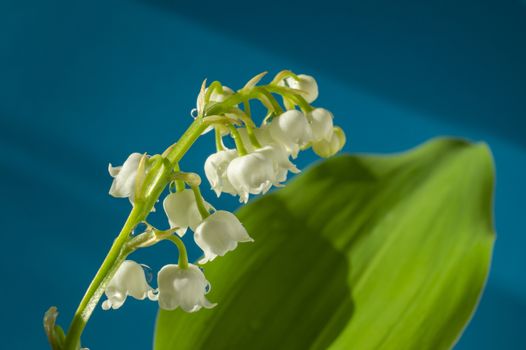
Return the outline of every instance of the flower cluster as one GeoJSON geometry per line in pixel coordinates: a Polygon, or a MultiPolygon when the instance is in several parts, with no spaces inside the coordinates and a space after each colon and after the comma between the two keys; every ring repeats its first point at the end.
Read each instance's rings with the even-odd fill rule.
{"type": "MultiPolygon", "coordinates": [[[[316,79],[307,75],[298,75],[284,70],[268,85],[256,86],[263,75],[256,76],[242,89],[235,91],[216,82],[202,88],[197,100],[196,119],[203,121],[199,136],[215,129],[216,151],[207,158],[204,165],[204,171],[212,189],[218,197],[224,192],[239,197],[240,202],[246,203],[251,195],[265,194],[273,186],[282,187],[289,174],[301,171],[291,161],[297,158],[300,151],[310,147],[318,156],[329,157],[338,152],[345,145],[345,135],[341,129],[334,126],[332,113],[326,109],[311,106],[319,94],[316,79]],[[253,120],[250,109],[250,99],[260,100],[269,112],[258,127],[253,120]],[[232,136],[236,148],[226,148],[223,142],[224,136],[232,136]],[[276,99],[275,95],[282,96],[284,109],[276,99]]],[[[138,242],[134,248],[152,245],[158,241],[168,239],[175,243],[179,250],[179,264],[167,264],[157,274],[157,289],[149,286],[142,265],[130,260],[124,260],[118,267],[104,289],[107,298],[102,305],[105,310],[120,308],[128,296],[138,299],[157,300],[161,309],[172,310],[178,308],[188,312],[216,306],[205,297],[211,287],[201,268],[187,261],[184,243],[179,239],[191,229],[195,243],[203,250],[203,258],[197,263],[202,265],[235,249],[239,243],[253,241],[244,227],[234,214],[223,210],[216,210],[203,198],[199,189],[200,179],[197,174],[181,172],[177,164],[170,180],[170,192],[162,202],[170,229],[162,232],[149,225],[146,231],[129,242],[138,242]]],[[[155,156],[132,153],[120,168],[109,166],[110,175],[114,178],[110,193],[113,197],[128,198],[134,207],[143,196],[143,182],[155,168],[155,156]]]]}

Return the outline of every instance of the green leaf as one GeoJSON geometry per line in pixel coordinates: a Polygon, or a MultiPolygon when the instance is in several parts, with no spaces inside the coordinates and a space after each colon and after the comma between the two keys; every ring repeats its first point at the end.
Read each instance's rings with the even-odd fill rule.
{"type": "Polygon", "coordinates": [[[491,156],[486,144],[473,144],[453,139],[437,139],[409,152],[392,156],[341,156],[318,164],[294,180],[285,188],[263,197],[240,210],[239,216],[256,243],[242,244],[234,251],[205,265],[205,273],[213,287],[208,299],[219,304],[216,308],[188,314],[179,310],[159,312],[155,338],[155,349],[208,349],[360,349],[448,349],[455,343],[475,309],[488,273],[494,239],[492,215],[493,168],[491,156]]]}

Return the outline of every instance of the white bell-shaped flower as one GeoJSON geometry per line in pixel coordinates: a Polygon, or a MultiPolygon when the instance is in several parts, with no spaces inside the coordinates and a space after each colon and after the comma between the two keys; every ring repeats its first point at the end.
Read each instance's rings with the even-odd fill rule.
{"type": "Polygon", "coordinates": [[[304,146],[311,141],[312,135],[312,131],[307,119],[303,114],[303,113],[297,110],[290,110],[274,118],[269,125],[269,132],[273,139],[283,147],[291,154],[293,158],[296,158],[300,148],[304,146]]]}
{"type": "Polygon", "coordinates": [[[317,142],[323,140],[330,141],[333,135],[333,116],[331,112],[323,108],[316,108],[306,115],[310,123],[312,132],[312,142],[317,142]]]}
{"type": "Polygon", "coordinates": [[[236,248],[239,242],[252,242],[253,240],[248,234],[246,230],[237,217],[230,212],[221,210],[215,212],[208,217],[196,228],[194,236],[195,241],[199,247],[204,251],[204,258],[198,262],[201,264],[214,260],[216,256],[222,256],[236,248]]]}
{"type": "Polygon", "coordinates": [[[342,129],[338,127],[334,127],[333,131],[333,135],[329,141],[323,140],[313,143],[312,148],[315,153],[321,157],[326,158],[330,157],[334,155],[338,152],[344,147],[346,140],[345,134],[342,129]]]}
{"type": "Polygon", "coordinates": [[[232,160],[236,158],[238,154],[236,150],[222,150],[224,151],[219,151],[210,155],[205,162],[204,167],[205,174],[212,188],[218,197],[224,192],[235,195],[237,193],[227,177],[227,169],[232,160]]]}
{"type": "MultiPolygon", "coordinates": [[[[169,194],[164,200],[163,205],[164,209],[169,221],[170,227],[179,227],[177,234],[182,237],[186,232],[189,226],[193,230],[203,221],[197,205],[194,192],[190,189],[185,189],[182,191],[169,194]]],[[[204,201],[205,206],[208,210],[212,208],[210,204],[204,201]]]]}
{"type": "Polygon", "coordinates": [[[233,159],[230,163],[227,169],[227,176],[230,183],[233,187],[235,191],[240,197],[240,202],[246,203],[248,200],[249,194],[257,194],[266,193],[271,187],[274,182],[274,166],[271,160],[259,153],[255,152],[233,159]]]}
{"type": "Polygon", "coordinates": [[[126,160],[122,166],[113,167],[111,163],[109,164],[108,169],[109,173],[114,179],[109,192],[111,196],[119,198],[125,198],[129,197],[133,203],[133,199],[135,190],[135,183],[138,166],[143,155],[139,153],[132,153],[126,160]]]}
{"type": "Polygon", "coordinates": [[[261,154],[272,162],[274,171],[273,184],[280,187],[282,182],[286,181],[288,172],[297,173],[301,171],[289,160],[289,156],[285,149],[277,144],[270,144],[257,150],[254,152],[261,154]]]}
{"type": "Polygon", "coordinates": [[[153,293],[153,288],[148,285],[143,267],[139,264],[130,260],[124,260],[113,277],[107,285],[104,292],[107,298],[102,304],[102,308],[105,310],[109,310],[110,308],[117,309],[121,307],[125,301],[128,295],[141,301],[147,297],[152,300],[156,299],[153,293]]]}
{"type": "Polygon", "coordinates": [[[302,95],[308,103],[311,103],[317,99],[318,95],[318,86],[316,80],[311,76],[303,74],[298,75],[299,81],[291,77],[288,77],[278,83],[278,85],[283,86],[287,86],[293,89],[301,90],[303,93],[302,95]]]}
{"type": "Polygon", "coordinates": [[[210,286],[203,273],[196,265],[189,264],[187,268],[182,268],[175,264],[171,264],[163,267],[158,274],[158,300],[160,308],[166,310],[173,310],[179,307],[187,312],[195,312],[202,308],[213,308],[216,304],[209,302],[205,296],[209,292],[210,286]]]}
{"type": "MultiPolygon", "coordinates": [[[[254,128],[254,135],[262,147],[270,144],[277,143],[271,136],[269,130],[269,125],[265,124],[258,128],[254,128]]],[[[237,129],[241,137],[241,139],[247,151],[250,153],[256,150],[256,149],[250,140],[247,130],[245,127],[237,129]]]]}

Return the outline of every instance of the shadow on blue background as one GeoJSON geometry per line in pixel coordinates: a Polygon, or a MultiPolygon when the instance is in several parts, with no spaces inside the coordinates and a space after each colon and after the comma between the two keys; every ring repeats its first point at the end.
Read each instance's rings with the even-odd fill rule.
{"type": "MultiPolygon", "coordinates": [[[[436,135],[455,135],[488,142],[494,153],[497,169],[496,208],[497,241],[491,276],[479,309],[456,349],[526,349],[526,281],[524,277],[526,233],[523,175],[526,163],[526,67],[526,5],[522,1],[344,2],[289,2],[285,4],[233,2],[172,2],[167,0],[61,1],[7,1],[0,2],[0,144],[4,152],[0,162],[4,251],[0,256],[3,269],[2,295],[4,302],[1,329],[4,348],[15,349],[46,348],[46,341],[41,326],[42,313],[51,305],[59,306],[61,323],[66,326],[81,296],[129,210],[129,202],[107,196],[111,180],[105,171],[108,161],[118,165],[132,151],[158,153],[175,140],[188,124],[202,78],[218,79],[235,89],[259,71],[288,68],[316,76],[321,90],[319,104],[331,109],[349,137],[346,152],[396,152],[410,148],[436,135]]],[[[156,311],[154,304],[130,300],[119,312],[96,311],[85,333],[84,343],[94,349],[149,349],[156,311]]],[[[173,247],[162,245],[154,252],[142,252],[135,257],[156,270],[175,259],[173,247]]],[[[199,171],[214,142],[205,136],[182,163],[185,169],[199,171]]],[[[238,204],[231,198],[215,199],[210,192],[209,198],[216,206],[233,210],[238,204]]],[[[298,160],[302,168],[317,158],[308,152],[298,160]]]]}

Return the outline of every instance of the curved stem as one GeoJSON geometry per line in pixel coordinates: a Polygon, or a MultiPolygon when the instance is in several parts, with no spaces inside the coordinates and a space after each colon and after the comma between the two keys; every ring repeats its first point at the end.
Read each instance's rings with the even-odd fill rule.
{"type": "Polygon", "coordinates": [[[87,290],[78,307],[68,331],[64,347],[65,350],[76,350],[79,343],[80,336],[100,298],[103,294],[105,285],[111,278],[120,264],[116,264],[120,260],[124,260],[121,253],[124,246],[126,244],[133,229],[142,219],[140,214],[144,211],[138,206],[134,206],[118,236],[114,242],[111,248],[87,290]]]}
{"type": "MultiPolygon", "coordinates": [[[[147,198],[143,201],[136,201],[134,206],[127,219],[124,225],[99,269],[89,286],[77,309],[69,328],[64,347],[64,350],[77,350],[80,341],[80,337],[92,313],[104,291],[105,286],[112,277],[117,269],[130,251],[124,249],[132,231],[139,223],[145,219],[164,188],[163,184],[166,185],[163,181],[166,175],[165,168],[159,167],[154,175],[153,168],[147,176],[148,184],[143,184],[151,187],[147,192],[147,198]]],[[[185,132],[177,143],[169,147],[162,155],[170,162],[173,170],[173,168],[205,129],[206,125],[201,118],[197,118],[185,132]]]]}
{"type": "Polygon", "coordinates": [[[203,220],[210,215],[209,211],[207,210],[202,196],[200,190],[199,186],[193,186],[191,187],[195,197],[197,206],[203,220]]]}
{"type": "Polygon", "coordinates": [[[224,147],[222,139],[221,132],[218,127],[216,127],[214,128],[215,134],[215,139],[216,149],[218,152],[224,150],[224,147]]]}
{"type": "MultiPolygon", "coordinates": [[[[176,192],[180,192],[184,190],[185,188],[184,181],[180,180],[175,180],[176,190],[176,192]]],[[[173,169],[175,172],[179,172],[180,171],[180,167],[178,162],[174,163],[173,169]]]]}
{"type": "Polygon", "coordinates": [[[251,111],[250,102],[246,100],[243,104],[244,108],[244,112],[242,118],[243,121],[245,125],[249,139],[253,147],[257,149],[262,147],[257,138],[254,132],[253,124],[251,116],[251,111]]]}
{"type": "Polygon", "coordinates": [[[247,154],[247,151],[244,145],[240,135],[238,131],[233,125],[229,125],[229,128],[232,136],[236,145],[237,150],[239,155],[242,156],[247,154]]]}
{"type": "Polygon", "coordinates": [[[178,263],[181,268],[184,269],[188,268],[188,258],[186,248],[184,244],[180,238],[175,235],[172,235],[166,238],[166,239],[172,242],[177,246],[179,253],[179,259],[178,263]]]}

